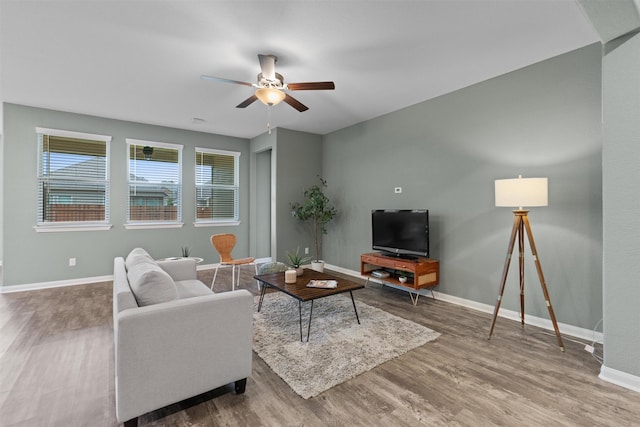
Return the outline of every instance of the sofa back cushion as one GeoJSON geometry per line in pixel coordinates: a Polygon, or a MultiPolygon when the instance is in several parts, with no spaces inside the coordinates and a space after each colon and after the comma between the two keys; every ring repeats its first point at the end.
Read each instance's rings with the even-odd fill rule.
{"type": "Polygon", "coordinates": [[[155,263],[155,261],[148,253],[145,249],[141,248],[134,248],[127,256],[125,260],[125,264],[128,271],[134,263],[141,258],[146,258],[146,259],[155,263]]]}
{"type": "Polygon", "coordinates": [[[173,279],[142,249],[136,248],[128,255],[125,263],[127,267],[127,276],[129,284],[139,306],[151,305],[179,299],[178,293],[173,279]]]}

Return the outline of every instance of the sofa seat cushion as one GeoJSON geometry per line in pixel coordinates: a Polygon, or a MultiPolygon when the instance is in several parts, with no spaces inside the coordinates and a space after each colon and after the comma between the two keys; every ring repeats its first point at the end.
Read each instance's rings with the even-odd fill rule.
{"type": "Polygon", "coordinates": [[[194,280],[181,280],[175,281],[175,284],[179,298],[183,299],[202,296],[211,295],[214,293],[212,290],[199,280],[192,279],[194,280]]]}
{"type": "Polygon", "coordinates": [[[129,284],[139,306],[143,306],[152,305],[179,299],[179,297],[176,286],[170,275],[166,272],[147,254],[138,252],[134,254],[133,250],[126,259],[127,272],[127,276],[129,284]]]}

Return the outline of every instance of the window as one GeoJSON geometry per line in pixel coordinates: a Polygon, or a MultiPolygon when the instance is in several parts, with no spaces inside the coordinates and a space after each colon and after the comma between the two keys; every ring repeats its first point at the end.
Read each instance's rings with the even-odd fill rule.
{"type": "Polygon", "coordinates": [[[196,224],[202,225],[216,223],[238,223],[239,219],[239,190],[238,169],[240,152],[235,152],[202,148],[196,148],[196,224]]]}
{"type": "Polygon", "coordinates": [[[65,231],[109,229],[109,147],[112,137],[68,131],[42,128],[36,128],[38,139],[38,214],[36,231],[65,231]]]}
{"type": "Polygon", "coordinates": [[[128,153],[128,178],[129,194],[127,206],[127,228],[182,227],[181,202],[181,171],[182,145],[127,139],[128,153]]]}

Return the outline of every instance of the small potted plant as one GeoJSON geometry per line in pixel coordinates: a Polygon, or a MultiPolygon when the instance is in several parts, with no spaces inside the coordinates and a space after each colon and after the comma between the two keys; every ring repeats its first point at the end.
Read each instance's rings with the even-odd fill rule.
{"type": "Polygon", "coordinates": [[[286,254],[288,262],[288,265],[296,270],[297,277],[303,274],[303,268],[302,266],[306,263],[311,260],[311,256],[304,256],[299,253],[299,248],[298,246],[295,252],[289,252],[288,250],[286,254]]]}
{"type": "Polygon", "coordinates": [[[332,205],[330,200],[324,193],[323,189],[327,187],[327,182],[320,177],[320,183],[312,186],[303,192],[304,200],[301,204],[297,202],[292,204],[292,215],[310,226],[315,246],[315,259],[312,260],[312,269],[322,272],[324,263],[321,259],[321,254],[322,236],[327,233],[326,224],[332,220],[337,213],[337,209],[332,205]]]}
{"type": "Polygon", "coordinates": [[[190,255],[191,250],[189,246],[181,246],[181,253],[183,258],[188,258],[190,255]]]}

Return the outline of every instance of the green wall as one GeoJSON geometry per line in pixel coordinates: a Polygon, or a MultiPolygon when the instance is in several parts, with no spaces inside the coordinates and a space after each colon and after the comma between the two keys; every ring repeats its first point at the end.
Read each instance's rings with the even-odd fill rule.
{"type": "Polygon", "coordinates": [[[640,392],[640,367],[638,363],[640,352],[640,314],[637,305],[640,295],[638,284],[640,269],[637,259],[640,254],[639,238],[640,234],[640,203],[637,196],[640,189],[640,171],[637,164],[640,156],[640,71],[640,4],[633,0],[617,0],[614,7],[609,3],[595,0],[579,0],[580,4],[604,43],[602,71],[603,101],[603,267],[603,311],[604,361],[600,373],[600,378],[640,392]]]}
{"type": "Polygon", "coordinates": [[[291,215],[291,203],[303,201],[303,193],[305,189],[319,182],[319,177],[322,173],[322,137],[314,134],[283,129],[278,129],[277,153],[277,184],[276,207],[276,222],[278,239],[277,260],[286,261],[286,251],[294,251],[299,246],[301,252],[308,246],[311,255],[313,253],[314,242],[310,233],[309,228],[291,215]]]}
{"type": "Polygon", "coordinates": [[[636,390],[640,391],[640,367],[638,356],[640,352],[640,311],[637,306],[640,299],[640,264],[638,260],[640,253],[640,198],[640,169],[637,164],[640,157],[640,67],[640,34],[636,33],[630,36],[622,37],[606,44],[603,72],[604,143],[603,157],[604,237],[604,277],[605,289],[603,301],[604,305],[605,358],[604,363],[606,367],[636,375],[636,390]]]}
{"type": "Polygon", "coordinates": [[[112,274],[113,257],[127,254],[133,247],[143,246],[156,258],[180,255],[180,246],[186,245],[192,247],[192,255],[205,258],[204,264],[211,264],[219,260],[209,241],[210,234],[233,231],[238,237],[237,254],[248,254],[249,250],[249,151],[249,140],[168,128],[9,104],[4,107],[3,218],[4,229],[3,240],[4,286],[53,282],[61,280],[107,276],[112,274]],[[111,222],[113,226],[110,231],[93,231],[38,233],[32,229],[36,223],[37,201],[36,187],[37,165],[37,149],[36,126],[113,136],[111,147],[111,222]],[[183,144],[183,228],[174,229],[125,230],[124,224],[126,216],[127,179],[125,138],[130,138],[183,144]],[[195,180],[194,164],[195,147],[205,147],[240,151],[240,225],[227,227],[194,227],[195,209],[195,190],[191,191],[195,180]],[[77,259],[77,267],[68,267],[68,260],[71,256],[77,259]]]}
{"type": "MultiPolygon", "coordinates": [[[[430,210],[431,256],[440,260],[441,280],[438,290],[446,294],[494,306],[514,216],[508,208],[496,208],[494,204],[494,179],[543,176],[549,178],[549,207],[533,208],[529,214],[540,259],[558,321],[591,330],[602,317],[602,230],[601,51],[598,43],[372,120],[324,136],[323,175],[329,182],[329,193],[339,207],[339,218],[331,225],[323,256],[328,263],[359,271],[359,254],[371,250],[370,210],[378,208],[426,208],[430,210]],[[403,187],[402,194],[394,194],[394,187],[403,187]]],[[[549,318],[530,253],[527,246],[526,284],[526,313],[543,318],[549,318]]],[[[517,266],[512,266],[502,307],[517,311],[519,307],[517,266]]]]}

